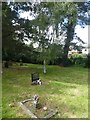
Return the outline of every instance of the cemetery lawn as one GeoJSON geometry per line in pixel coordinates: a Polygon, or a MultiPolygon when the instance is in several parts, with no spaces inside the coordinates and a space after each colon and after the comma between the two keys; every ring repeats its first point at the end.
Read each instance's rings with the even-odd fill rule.
{"type": "Polygon", "coordinates": [[[89,69],[76,66],[64,68],[64,67],[49,65],[47,67],[47,74],[43,74],[42,69],[43,66],[41,65],[29,64],[25,64],[25,65],[21,67],[19,66],[15,66],[15,65],[7,69],[8,68],[3,68],[2,79],[2,117],[5,118],[29,118],[18,105],[17,103],[24,100],[29,98],[34,95],[37,94],[40,96],[41,102],[42,103],[46,103],[46,106],[52,108],[56,109],[58,110],[58,114],[54,117],[59,118],[88,118],[88,70],[89,69]],[[40,80],[41,79],[43,83],[40,87],[40,85],[31,85],[31,73],[33,72],[39,72],[40,76],[40,80]]]}

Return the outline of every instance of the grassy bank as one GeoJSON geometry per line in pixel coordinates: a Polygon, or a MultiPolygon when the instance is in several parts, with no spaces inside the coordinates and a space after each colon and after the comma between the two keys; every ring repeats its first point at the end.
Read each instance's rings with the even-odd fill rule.
{"type": "Polygon", "coordinates": [[[19,66],[13,66],[7,69],[3,69],[2,86],[3,91],[2,92],[3,96],[2,103],[3,107],[2,116],[4,118],[24,118],[28,117],[19,107],[17,103],[18,102],[31,97],[32,96],[36,94],[38,94],[43,102],[46,102],[47,106],[52,108],[56,108],[58,110],[58,114],[54,117],[65,118],[87,118],[88,116],[88,71],[86,68],[78,67],[70,67],[66,68],[58,66],[47,66],[47,74],[45,75],[43,74],[42,69],[42,65],[38,65],[28,64],[26,65],[21,67],[19,66]],[[39,72],[40,76],[40,80],[41,79],[43,83],[42,86],[32,86],[31,83],[31,73],[33,72],[39,72]]]}

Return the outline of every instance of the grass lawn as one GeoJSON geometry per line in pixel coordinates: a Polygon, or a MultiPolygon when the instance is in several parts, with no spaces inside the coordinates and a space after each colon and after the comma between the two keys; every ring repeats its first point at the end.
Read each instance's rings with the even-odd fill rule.
{"type": "Polygon", "coordinates": [[[3,106],[2,113],[2,117],[5,118],[28,118],[30,117],[26,115],[18,105],[17,103],[25,99],[29,98],[34,95],[37,94],[39,95],[43,102],[46,102],[47,106],[52,108],[56,108],[58,110],[58,114],[54,117],[59,118],[87,118],[88,116],[88,69],[80,67],[74,67],[76,66],[66,68],[58,66],[47,66],[47,74],[45,75],[43,74],[42,69],[42,65],[38,65],[28,64],[25,66],[21,66],[23,67],[17,66],[13,66],[7,69],[3,69],[2,82],[2,108],[3,106]],[[42,79],[43,84],[42,86],[36,85],[35,86],[31,85],[31,73],[36,71],[37,72],[39,72],[40,76],[41,81],[42,79]]]}

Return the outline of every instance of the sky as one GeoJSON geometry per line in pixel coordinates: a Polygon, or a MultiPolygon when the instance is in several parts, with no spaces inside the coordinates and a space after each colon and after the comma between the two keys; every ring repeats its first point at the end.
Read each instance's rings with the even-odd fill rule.
{"type": "MultiPolygon", "coordinates": [[[[86,43],[85,46],[88,46],[88,26],[85,26],[85,28],[83,28],[79,25],[78,24],[75,28],[75,34],[76,32],[78,37],[79,37],[86,43]]],[[[23,12],[25,13],[21,13],[21,17],[24,18],[28,19],[27,18],[30,20],[34,19],[34,17],[31,17],[29,12],[23,12]]],[[[26,43],[28,44],[27,41],[26,43]]]]}
{"type": "Polygon", "coordinates": [[[75,31],[77,34],[77,36],[81,38],[86,44],[87,46],[88,44],[88,24],[85,28],[81,28],[81,26],[77,25],[75,31]]]}

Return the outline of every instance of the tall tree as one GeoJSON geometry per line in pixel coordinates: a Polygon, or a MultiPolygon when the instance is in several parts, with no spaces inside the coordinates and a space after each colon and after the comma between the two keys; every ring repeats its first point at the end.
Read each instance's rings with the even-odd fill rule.
{"type": "MultiPolygon", "coordinates": [[[[57,3],[52,6],[54,7],[51,7],[53,16],[52,15],[54,22],[54,28],[56,31],[57,38],[59,35],[60,37],[60,31],[61,33],[64,32],[65,32],[65,36],[66,38],[64,40],[64,46],[63,53],[64,51],[63,58],[63,65],[66,66],[67,61],[68,57],[68,53],[69,49],[72,44],[73,39],[75,36],[79,41],[80,42],[84,43],[80,38],[75,35],[75,26],[78,24],[82,26],[83,27],[86,25],[84,24],[88,24],[88,20],[89,16],[88,18],[87,13],[88,11],[87,6],[89,6],[89,3],[87,2],[77,3],[69,2],[65,2],[67,3],[57,4],[57,3]],[[60,9],[60,5],[61,7],[63,9],[60,9]],[[60,30],[61,27],[61,31],[60,30]]],[[[76,44],[73,44],[74,45],[76,46],[76,44]]]]}
{"type": "Polygon", "coordinates": [[[13,46],[15,42],[15,32],[14,27],[12,22],[16,16],[15,12],[12,12],[11,9],[10,9],[8,4],[6,3],[2,3],[2,39],[3,53],[6,54],[7,54],[8,51],[10,51],[10,49],[13,50],[13,46]]]}
{"type": "MultiPolygon", "coordinates": [[[[33,42],[35,42],[39,44],[39,49],[40,47],[42,52],[47,58],[46,50],[47,52],[50,45],[53,41],[55,43],[57,38],[58,39],[60,39],[58,43],[59,45],[61,40],[60,36],[65,32],[65,37],[64,44],[62,43],[64,47],[63,48],[63,52],[64,52],[63,56],[64,60],[67,60],[69,48],[72,43],[74,35],[75,26],[78,24],[83,25],[86,23],[87,23],[87,6],[89,6],[89,3],[73,3],[63,2],[59,3],[55,2],[49,3],[28,3],[24,2],[26,3],[11,3],[7,10],[3,9],[3,17],[4,19],[3,22],[5,19],[6,10],[8,14],[8,10],[10,14],[13,12],[12,16],[9,17],[14,19],[9,19],[7,20],[9,24],[7,25],[4,24],[3,26],[7,26],[9,28],[11,25],[11,31],[7,32],[9,33],[11,32],[10,37],[12,40],[16,37],[17,40],[22,41],[29,39],[33,42]],[[30,13],[34,18],[34,20],[24,19],[25,18],[21,19],[20,16],[20,12],[26,12],[24,11],[29,11],[30,13]],[[49,33],[50,29],[51,26],[52,28],[53,33],[49,33]],[[15,14],[17,14],[18,19],[15,18],[17,17],[14,17],[15,14]],[[13,33],[15,32],[16,34],[13,33]],[[55,33],[55,37],[54,35],[55,33]],[[56,35],[56,39],[55,38],[56,35]]],[[[3,41],[5,36],[6,35],[4,35],[6,28],[3,27],[3,41]]],[[[78,40],[82,42],[82,40],[80,39],[78,40]]],[[[9,14],[7,15],[7,19],[9,14]]],[[[41,58],[45,59],[44,57],[41,58]]],[[[6,40],[7,36],[5,39],[6,40]]],[[[63,64],[65,63],[64,61],[63,64]]],[[[74,43],[73,45],[75,45],[74,43]]],[[[88,8],[89,10],[89,7],[88,8]]],[[[8,39],[9,41],[9,38],[8,39]]]]}
{"type": "Polygon", "coordinates": [[[28,27],[24,25],[26,25],[28,21],[27,21],[24,19],[20,18],[20,11],[24,10],[23,9],[27,10],[28,6],[24,6],[26,7],[23,6],[28,4],[26,3],[11,3],[3,2],[2,5],[2,38],[3,54],[3,59],[14,59],[16,55],[17,55],[21,52],[22,52],[25,47],[24,48],[24,43],[25,39],[28,35],[27,33],[26,35],[27,30],[26,28],[28,27]]]}
{"type": "Polygon", "coordinates": [[[43,66],[44,64],[43,68],[43,72],[46,73],[46,60],[47,62],[50,58],[49,53],[49,47],[50,43],[51,39],[50,41],[48,34],[49,30],[49,25],[50,23],[48,15],[46,12],[46,9],[40,6],[39,13],[38,17],[35,19],[34,24],[35,25],[37,29],[36,28],[37,31],[35,36],[35,38],[36,36],[35,41],[38,42],[38,46],[40,51],[40,57],[39,58],[42,62],[43,60],[43,66]]]}

